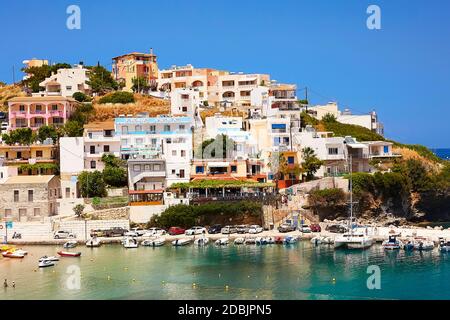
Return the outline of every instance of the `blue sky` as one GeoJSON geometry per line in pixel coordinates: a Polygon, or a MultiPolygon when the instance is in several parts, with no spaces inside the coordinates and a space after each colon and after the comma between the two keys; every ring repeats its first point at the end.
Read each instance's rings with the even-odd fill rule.
{"type": "MultiPolygon", "coordinates": [[[[107,67],[111,68],[111,57],[132,51],[148,51],[151,46],[157,55],[160,68],[190,63],[198,67],[209,67],[235,71],[267,73],[280,82],[295,82],[299,88],[309,86],[311,103],[322,103],[332,99],[338,101],[342,109],[348,107],[357,112],[367,112],[375,108],[385,126],[386,137],[407,143],[418,143],[433,147],[450,147],[450,0],[425,1],[391,0],[321,0],[263,1],[259,0],[195,1],[107,1],[23,0],[19,1],[1,1],[0,6],[0,22],[2,38],[0,81],[12,82],[12,68],[19,70],[22,66],[22,60],[34,57],[48,59],[54,62],[61,62],[94,64],[98,61],[107,67]],[[382,30],[369,30],[366,26],[366,9],[372,3],[381,7],[382,30]],[[81,30],[66,29],[66,9],[71,3],[81,7],[81,30]]],[[[22,76],[16,72],[16,78],[22,76]]]]}

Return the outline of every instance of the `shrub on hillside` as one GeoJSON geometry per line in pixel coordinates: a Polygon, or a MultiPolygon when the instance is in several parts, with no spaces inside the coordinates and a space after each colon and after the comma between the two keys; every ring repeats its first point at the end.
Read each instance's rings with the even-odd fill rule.
{"type": "Polygon", "coordinates": [[[113,103],[122,103],[120,104],[134,103],[135,101],[134,95],[132,93],[123,91],[118,91],[106,95],[101,98],[100,98],[99,102],[100,104],[113,103]]]}

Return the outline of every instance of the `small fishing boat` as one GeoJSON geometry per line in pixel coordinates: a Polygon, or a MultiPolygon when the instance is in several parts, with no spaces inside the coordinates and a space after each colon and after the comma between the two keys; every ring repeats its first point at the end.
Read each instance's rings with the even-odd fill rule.
{"type": "Polygon", "coordinates": [[[256,237],[255,241],[256,245],[266,245],[267,243],[266,238],[264,237],[256,237]]]}
{"type": "Polygon", "coordinates": [[[99,247],[101,245],[101,241],[96,237],[94,237],[90,238],[86,243],[86,246],[89,247],[99,247]]]}
{"type": "Polygon", "coordinates": [[[400,249],[403,245],[403,243],[399,240],[398,240],[396,236],[392,235],[390,235],[388,239],[383,242],[382,245],[385,250],[396,250],[400,249]]]}
{"type": "Polygon", "coordinates": [[[322,243],[322,237],[318,236],[314,236],[316,237],[313,237],[310,241],[312,244],[317,246],[318,245],[322,243]]]}
{"type": "Polygon", "coordinates": [[[124,239],[123,243],[123,247],[128,249],[137,248],[138,248],[138,242],[135,238],[131,237],[128,237],[124,239]]]}
{"type": "Polygon", "coordinates": [[[77,241],[75,240],[71,240],[67,241],[66,243],[64,243],[63,247],[66,249],[71,248],[75,248],[77,245],[77,241]]]}
{"type": "Polygon", "coordinates": [[[245,238],[241,237],[239,237],[234,240],[234,245],[240,245],[244,244],[245,240],[245,238]]]}
{"type": "Polygon", "coordinates": [[[208,244],[209,242],[209,238],[205,237],[201,237],[194,240],[194,245],[199,246],[204,246],[208,244]]]}
{"type": "Polygon", "coordinates": [[[165,243],[165,238],[161,237],[156,237],[158,238],[147,239],[142,241],[141,244],[143,246],[147,246],[156,247],[163,246],[165,243]]]}
{"type": "Polygon", "coordinates": [[[19,252],[19,253],[15,251],[4,251],[6,252],[2,252],[2,256],[8,258],[24,258],[25,256],[25,255],[19,252]]]}
{"type": "Polygon", "coordinates": [[[283,237],[279,236],[277,236],[276,238],[275,236],[275,240],[274,238],[276,244],[283,244],[283,239],[284,241],[283,237]]]}
{"type": "Polygon", "coordinates": [[[228,245],[229,243],[229,239],[226,237],[218,239],[215,241],[215,245],[220,246],[228,245]]]}
{"type": "Polygon", "coordinates": [[[266,236],[268,237],[265,237],[266,244],[275,244],[275,238],[270,236],[266,236]]]}
{"type": "Polygon", "coordinates": [[[180,238],[182,239],[177,239],[173,241],[172,240],[172,245],[175,246],[184,246],[190,244],[192,240],[191,238],[180,238]]]}
{"type": "Polygon", "coordinates": [[[8,251],[12,251],[14,248],[13,246],[7,245],[4,245],[0,246],[0,252],[8,251]]]}
{"type": "Polygon", "coordinates": [[[256,244],[256,239],[253,237],[248,237],[250,238],[246,238],[244,242],[244,244],[249,245],[256,244]]]}
{"type": "Polygon", "coordinates": [[[434,242],[426,239],[427,238],[416,238],[414,241],[414,248],[415,250],[424,251],[429,251],[434,249],[434,242]]]}
{"type": "Polygon", "coordinates": [[[413,251],[414,249],[414,243],[412,241],[408,241],[405,245],[404,243],[403,249],[406,251],[413,251]]]}
{"type": "Polygon", "coordinates": [[[51,260],[50,260],[45,259],[41,261],[40,259],[39,264],[39,268],[43,268],[53,266],[55,265],[55,262],[51,260]]]}
{"type": "Polygon", "coordinates": [[[59,261],[59,258],[55,256],[44,256],[40,258],[39,261],[40,262],[45,261],[43,260],[55,261],[59,261]]]}
{"type": "Polygon", "coordinates": [[[81,252],[75,252],[63,251],[59,251],[56,253],[62,257],[79,257],[81,256],[81,252]]]}
{"type": "Polygon", "coordinates": [[[443,252],[450,252],[450,241],[442,239],[440,239],[439,248],[440,251],[443,252]]]}
{"type": "Polygon", "coordinates": [[[290,244],[294,244],[298,242],[298,238],[293,236],[286,236],[283,241],[283,243],[287,245],[290,244]]]}

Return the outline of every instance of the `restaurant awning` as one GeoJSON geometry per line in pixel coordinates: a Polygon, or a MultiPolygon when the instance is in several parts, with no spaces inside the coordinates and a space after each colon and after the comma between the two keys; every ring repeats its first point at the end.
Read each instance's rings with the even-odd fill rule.
{"type": "Polygon", "coordinates": [[[211,163],[208,163],[208,167],[227,167],[229,166],[229,162],[215,162],[211,163]]]}

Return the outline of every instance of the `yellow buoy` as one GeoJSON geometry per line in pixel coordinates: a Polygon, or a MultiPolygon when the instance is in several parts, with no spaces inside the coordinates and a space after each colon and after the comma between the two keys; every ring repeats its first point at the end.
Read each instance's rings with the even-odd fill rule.
{"type": "Polygon", "coordinates": [[[137,280],[133,278],[132,281],[135,282],[137,280]]]}
{"type": "Polygon", "coordinates": [[[225,290],[228,290],[229,288],[229,286],[227,284],[225,287],[225,290]]]}
{"type": "Polygon", "coordinates": [[[111,280],[111,276],[108,275],[107,278],[107,280],[111,280]]]}

